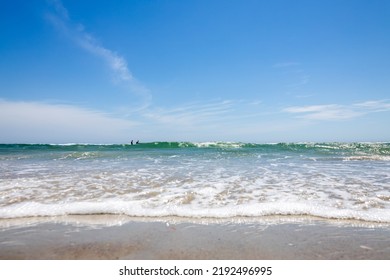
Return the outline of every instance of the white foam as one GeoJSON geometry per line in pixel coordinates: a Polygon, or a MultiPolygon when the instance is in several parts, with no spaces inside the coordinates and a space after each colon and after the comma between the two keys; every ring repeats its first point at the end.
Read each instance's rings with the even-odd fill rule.
{"type": "Polygon", "coordinates": [[[390,161],[390,156],[372,155],[362,155],[360,156],[352,156],[343,158],[343,161],[390,161]]]}
{"type": "Polygon", "coordinates": [[[215,141],[217,142],[193,142],[192,144],[200,148],[214,147],[223,148],[240,148],[244,146],[245,145],[244,143],[232,142],[221,142],[215,141]]]}
{"type": "Polygon", "coordinates": [[[192,206],[184,205],[168,205],[152,208],[147,207],[141,202],[133,201],[129,202],[113,200],[104,202],[78,202],[63,204],[44,204],[32,202],[28,202],[17,206],[11,206],[0,208],[0,218],[16,218],[25,217],[52,216],[96,214],[123,214],[134,217],[162,217],[173,216],[193,218],[223,218],[246,217],[261,217],[275,215],[307,215],[331,219],[351,219],[375,222],[390,223],[390,211],[387,209],[372,209],[368,211],[356,211],[349,209],[340,209],[318,206],[314,204],[290,203],[275,203],[251,204],[231,206],[225,206],[210,208],[196,208],[192,206]]]}
{"type": "MultiPolygon", "coordinates": [[[[53,216],[72,214],[125,214],[131,216],[156,217],[163,216],[202,217],[219,218],[243,216],[258,217],[270,215],[312,215],[326,218],[341,219],[357,219],[381,222],[390,222],[389,160],[367,160],[364,154],[338,154],[337,160],[327,156],[327,160],[321,160],[321,155],[309,153],[304,155],[280,151],[275,152],[238,150],[231,153],[223,149],[196,150],[190,149],[155,150],[138,152],[128,150],[102,153],[101,157],[95,155],[94,149],[86,151],[70,151],[60,155],[70,155],[72,160],[61,160],[53,161],[51,156],[14,162],[4,161],[0,162],[1,179],[0,184],[0,218],[9,218],[29,216],[53,216]],[[339,160],[344,157],[352,162],[339,160]],[[312,157],[318,161],[308,161],[312,157]],[[117,152],[123,156],[117,158],[117,152]]],[[[240,147],[242,143],[200,142],[198,146],[211,147],[221,144],[230,147],[240,147]]],[[[383,155],[371,155],[376,158],[383,155]]]]}

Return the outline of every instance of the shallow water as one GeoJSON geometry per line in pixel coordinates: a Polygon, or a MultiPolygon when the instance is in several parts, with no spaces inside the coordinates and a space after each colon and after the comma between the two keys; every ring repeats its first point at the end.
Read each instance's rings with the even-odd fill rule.
{"type": "Polygon", "coordinates": [[[299,143],[259,144],[215,142],[201,143],[179,142],[157,142],[134,145],[98,145],[82,144],[50,145],[44,144],[0,145],[0,218],[11,218],[35,216],[54,216],[70,214],[123,214],[131,216],[148,217],[168,216],[222,218],[246,216],[255,217],[274,215],[309,215],[332,219],[354,219],[379,222],[390,222],[390,143],[299,143]]]}

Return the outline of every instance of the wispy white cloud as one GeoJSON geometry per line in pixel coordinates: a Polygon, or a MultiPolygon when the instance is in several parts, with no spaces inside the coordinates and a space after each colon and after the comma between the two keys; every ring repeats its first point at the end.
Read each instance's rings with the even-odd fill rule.
{"type": "Polygon", "coordinates": [[[134,129],[138,124],[137,122],[117,118],[101,112],[70,105],[56,104],[51,104],[39,102],[20,102],[0,100],[0,138],[0,142],[58,142],[114,142],[126,140],[134,129]]]}
{"type": "Polygon", "coordinates": [[[390,111],[390,101],[386,100],[373,100],[364,102],[360,103],[357,103],[353,105],[357,108],[361,108],[359,109],[364,110],[371,112],[377,112],[390,111]]]}
{"type": "MultiPolygon", "coordinates": [[[[390,112],[390,101],[374,100],[347,105],[331,104],[287,107],[281,112],[262,104],[254,106],[251,101],[239,100],[218,100],[180,105],[172,107],[150,107],[133,116],[131,121],[127,118],[122,118],[99,111],[72,105],[57,104],[40,102],[22,102],[0,100],[0,142],[50,142],[54,143],[75,142],[111,143],[128,142],[132,138],[136,138],[142,141],[182,141],[224,140],[229,141],[259,139],[263,141],[286,141],[286,131],[295,132],[299,131],[304,132],[309,122],[299,120],[326,121],[349,120],[373,113],[384,112],[390,112]]],[[[307,136],[327,136],[318,130],[315,135],[306,131],[307,136]]],[[[292,136],[288,139],[299,139],[292,136]]]]}
{"type": "Polygon", "coordinates": [[[53,8],[53,12],[47,13],[47,19],[60,31],[81,48],[105,61],[106,63],[113,72],[115,80],[126,84],[133,93],[143,97],[145,101],[149,101],[151,97],[148,89],[134,78],[128,67],[126,60],[122,56],[111,50],[102,46],[92,35],[85,31],[85,29],[83,25],[72,21],[66,8],[65,8],[60,0],[50,0],[49,2],[53,8]]]}
{"type": "MultiPolygon", "coordinates": [[[[150,108],[142,114],[143,120],[151,126],[156,134],[164,134],[170,136],[170,139],[184,139],[198,139],[206,140],[237,139],[239,136],[242,140],[244,136],[240,131],[245,127],[254,125],[268,117],[269,112],[265,112],[265,108],[257,103],[255,107],[252,101],[244,100],[215,100],[213,101],[184,104],[173,107],[160,107],[150,108]]],[[[255,133],[252,129],[251,133],[255,133]]]]}
{"type": "Polygon", "coordinates": [[[283,110],[285,112],[296,114],[299,116],[297,117],[313,120],[335,120],[350,119],[361,115],[360,113],[353,110],[345,106],[334,104],[328,105],[320,105],[304,106],[300,106],[288,107],[283,110]]]}
{"type": "Polygon", "coordinates": [[[330,104],[320,105],[298,106],[293,106],[285,108],[281,111],[297,115],[296,117],[311,120],[323,120],[327,121],[334,120],[340,120],[353,119],[368,114],[377,112],[390,111],[390,102],[385,100],[375,100],[359,103],[355,103],[350,105],[330,104]]]}
{"type": "Polygon", "coordinates": [[[53,6],[53,7],[56,11],[58,14],[58,15],[67,20],[69,20],[69,15],[67,9],[62,5],[61,1],[57,0],[47,0],[48,3],[53,6]]]}
{"type": "MultiPolygon", "coordinates": [[[[67,104],[24,101],[0,100],[0,143],[18,142],[25,143],[33,142],[48,143],[80,142],[103,143],[108,143],[128,142],[132,137],[143,141],[214,140],[232,140],[250,135],[254,132],[250,127],[258,127],[257,123],[260,121],[264,123],[264,117],[267,113],[263,111],[264,107],[258,104],[254,106],[252,101],[244,100],[212,100],[208,102],[196,102],[168,107],[158,106],[152,106],[126,117],[109,114],[99,111],[67,104]]],[[[261,131],[266,130],[266,125],[261,125],[261,131]]]]}
{"type": "Polygon", "coordinates": [[[142,112],[142,118],[147,125],[147,129],[152,130],[154,136],[158,135],[160,139],[178,141],[178,140],[207,141],[214,141],[218,140],[227,141],[233,141],[253,139],[254,137],[269,131],[269,127],[275,124],[266,124],[267,120],[272,116],[261,103],[250,100],[210,100],[207,102],[197,102],[169,107],[163,107],[163,106],[151,108],[142,112]]]}
{"type": "Polygon", "coordinates": [[[165,124],[186,126],[191,127],[194,125],[209,123],[214,123],[221,119],[225,119],[228,114],[234,110],[234,102],[229,100],[224,101],[205,103],[195,103],[184,105],[178,106],[174,108],[168,108],[156,107],[151,110],[143,111],[143,116],[159,123],[165,124]]]}

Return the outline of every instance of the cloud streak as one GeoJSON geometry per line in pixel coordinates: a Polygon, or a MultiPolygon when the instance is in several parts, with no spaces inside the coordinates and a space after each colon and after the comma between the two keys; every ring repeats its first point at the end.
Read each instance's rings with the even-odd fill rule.
{"type": "Polygon", "coordinates": [[[173,125],[186,125],[191,126],[195,124],[207,123],[212,123],[219,119],[224,119],[233,109],[234,105],[232,101],[225,100],[225,101],[205,103],[206,104],[198,103],[194,103],[180,106],[173,108],[153,108],[153,110],[149,110],[144,112],[143,116],[147,118],[151,119],[159,123],[163,123],[173,125]]]}
{"type": "Polygon", "coordinates": [[[360,103],[355,103],[350,105],[330,104],[320,105],[298,106],[294,106],[285,108],[281,111],[296,115],[299,118],[310,120],[326,121],[345,120],[352,119],[373,113],[390,111],[390,102],[387,100],[374,100],[360,103]]]}
{"type": "Polygon", "coordinates": [[[186,129],[196,127],[201,130],[207,127],[217,127],[219,131],[223,127],[230,127],[233,125],[256,123],[260,119],[266,116],[274,115],[275,112],[266,111],[264,106],[259,101],[239,100],[211,100],[207,102],[196,102],[169,108],[165,107],[157,107],[151,108],[143,112],[142,116],[150,121],[164,125],[186,129]]]}
{"type": "Polygon", "coordinates": [[[84,25],[72,22],[70,18],[67,10],[59,0],[50,0],[49,2],[54,11],[47,14],[47,19],[59,30],[78,46],[88,52],[98,57],[104,61],[112,71],[116,80],[123,83],[128,86],[131,91],[143,98],[148,102],[151,98],[149,90],[134,78],[128,67],[126,60],[124,58],[113,51],[102,46],[92,35],[85,31],[84,25]]]}
{"type": "Polygon", "coordinates": [[[86,143],[125,143],[130,141],[132,137],[146,141],[184,141],[193,140],[200,141],[217,140],[230,141],[258,139],[265,141],[281,141],[288,131],[295,131],[301,129],[310,123],[298,121],[301,119],[313,121],[330,121],[351,120],[369,114],[384,112],[390,112],[390,102],[385,100],[373,100],[347,105],[331,104],[288,107],[280,111],[264,106],[254,106],[250,101],[240,100],[226,100],[212,101],[205,103],[191,103],[169,108],[165,107],[148,108],[140,112],[132,121],[98,111],[72,105],[52,104],[40,102],[10,101],[0,99],[0,143],[67,143],[71,142],[86,143]]]}
{"type": "Polygon", "coordinates": [[[34,142],[58,143],[71,142],[96,142],[97,139],[102,142],[114,142],[126,140],[130,132],[134,130],[138,123],[131,121],[113,117],[104,113],[75,106],[59,104],[50,104],[39,102],[19,102],[0,100],[0,131],[2,131],[0,138],[0,143],[21,142],[19,143],[34,142]]]}
{"type": "Polygon", "coordinates": [[[121,143],[130,141],[132,137],[143,140],[155,141],[168,140],[173,141],[193,139],[204,140],[227,140],[236,138],[236,134],[243,130],[243,119],[246,127],[256,123],[259,115],[265,112],[259,112],[259,106],[253,106],[250,101],[236,100],[224,100],[186,104],[173,107],[151,107],[140,111],[134,121],[119,117],[115,117],[106,113],[72,105],[25,101],[0,100],[0,143],[80,143],[121,143]]]}

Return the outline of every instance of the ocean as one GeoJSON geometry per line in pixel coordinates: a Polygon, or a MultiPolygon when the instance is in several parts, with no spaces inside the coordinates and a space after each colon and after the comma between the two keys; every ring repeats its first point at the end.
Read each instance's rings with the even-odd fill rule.
{"type": "Polygon", "coordinates": [[[326,219],[348,219],[382,223],[390,223],[390,143],[285,143],[265,144],[222,142],[153,142],[134,145],[122,144],[101,145],[87,144],[0,144],[0,218],[11,218],[84,214],[121,214],[133,217],[160,217],[173,216],[193,218],[221,218],[279,216],[290,215],[320,217],[326,219]]]}

